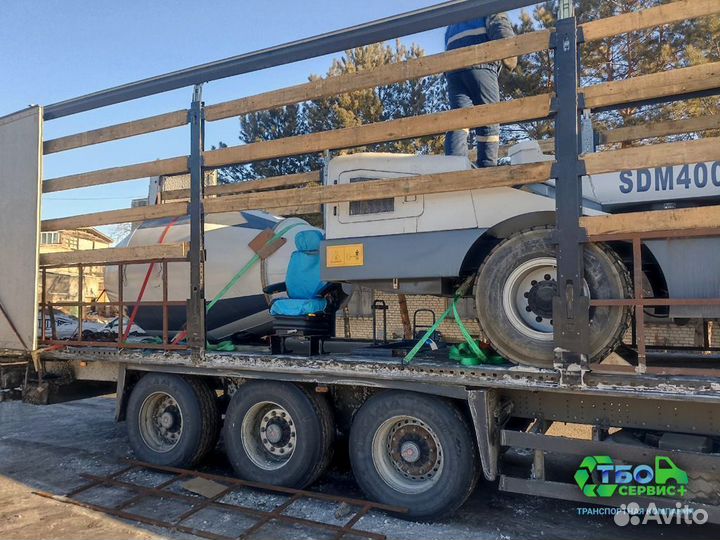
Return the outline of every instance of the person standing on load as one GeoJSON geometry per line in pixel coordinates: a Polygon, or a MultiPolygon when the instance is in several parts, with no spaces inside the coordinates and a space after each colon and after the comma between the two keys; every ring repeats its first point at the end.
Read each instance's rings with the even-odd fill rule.
{"type": "MultiPolygon", "coordinates": [[[[498,77],[503,64],[511,71],[517,66],[517,58],[508,58],[503,60],[474,66],[468,69],[446,73],[451,109],[468,108],[478,105],[497,103],[500,99],[499,84],[498,77]]],[[[477,45],[493,40],[509,38],[515,35],[507,13],[500,13],[486,17],[449,26],[446,30],[445,38],[446,50],[450,51],[458,48],[477,45]]],[[[497,165],[499,142],[499,124],[476,128],[477,161],[478,167],[491,167],[497,165]]],[[[447,132],[445,147],[445,155],[468,156],[468,139],[469,129],[447,132]]]]}

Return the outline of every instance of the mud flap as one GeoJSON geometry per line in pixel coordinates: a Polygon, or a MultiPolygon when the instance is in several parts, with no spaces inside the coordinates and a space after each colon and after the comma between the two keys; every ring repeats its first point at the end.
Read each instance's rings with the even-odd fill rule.
{"type": "Polygon", "coordinates": [[[499,396],[497,390],[473,390],[468,392],[468,401],[478,444],[479,453],[484,476],[489,481],[495,481],[498,476],[498,464],[500,452],[500,429],[498,417],[498,412],[501,407],[499,396]]]}

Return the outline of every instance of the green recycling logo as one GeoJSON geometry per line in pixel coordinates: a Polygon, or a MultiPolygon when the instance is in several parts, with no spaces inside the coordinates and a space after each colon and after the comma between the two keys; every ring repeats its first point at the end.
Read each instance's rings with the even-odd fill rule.
{"type": "Polygon", "coordinates": [[[613,465],[613,460],[608,456],[589,456],[584,458],[574,476],[576,482],[586,497],[611,497],[617,489],[617,484],[601,484],[591,483],[592,475],[597,469],[599,465],[613,465]]]}
{"type": "Polygon", "coordinates": [[[674,497],[686,495],[689,479],[688,474],[674,463],[669,456],[655,456],[654,466],[646,464],[632,465],[620,462],[616,464],[610,456],[589,456],[584,458],[574,475],[574,479],[584,495],[590,498],[607,498],[615,495],[624,496],[674,497]]]}

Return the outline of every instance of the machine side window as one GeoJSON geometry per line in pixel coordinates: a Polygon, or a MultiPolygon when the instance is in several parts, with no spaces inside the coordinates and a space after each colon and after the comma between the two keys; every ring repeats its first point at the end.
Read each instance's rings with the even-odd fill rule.
{"type": "MultiPolygon", "coordinates": [[[[384,198],[382,199],[378,199],[363,201],[354,201],[349,203],[349,215],[360,215],[386,213],[392,213],[395,209],[395,198],[384,198]]],[[[361,177],[350,178],[350,183],[362,182],[377,179],[361,177]]]]}

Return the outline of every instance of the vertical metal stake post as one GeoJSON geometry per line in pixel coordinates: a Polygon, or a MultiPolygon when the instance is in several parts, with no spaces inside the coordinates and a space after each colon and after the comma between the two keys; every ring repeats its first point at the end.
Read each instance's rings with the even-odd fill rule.
{"type": "Polygon", "coordinates": [[[204,141],[204,104],[202,100],[202,85],[195,85],[190,112],[191,136],[191,151],[189,163],[190,175],[190,224],[191,232],[190,239],[191,295],[188,305],[187,322],[188,340],[195,362],[203,360],[206,344],[205,319],[206,310],[204,265],[205,261],[204,228],[204,178],[203,163],[204,141]]]}
{"type": "Polygon", "coordinates": [[[580,99],[578,95],[578,29],[571,2],[560,2],[560,18],[557,24],[554,47],[555,66],[556,110],[555,126],[556,132],[556,225],[555,238],[557,245],[557,294],[553,302],[555,346],[560,350],[559,359],[564,366],[570,363],[586,363],[589,351],[589,298],[584,295],[584,235],[579,223],[582,212],[582,188],[581,177],[584,173],[582,165],[578,158],[580,147],[579,119],[580,99]]]}

